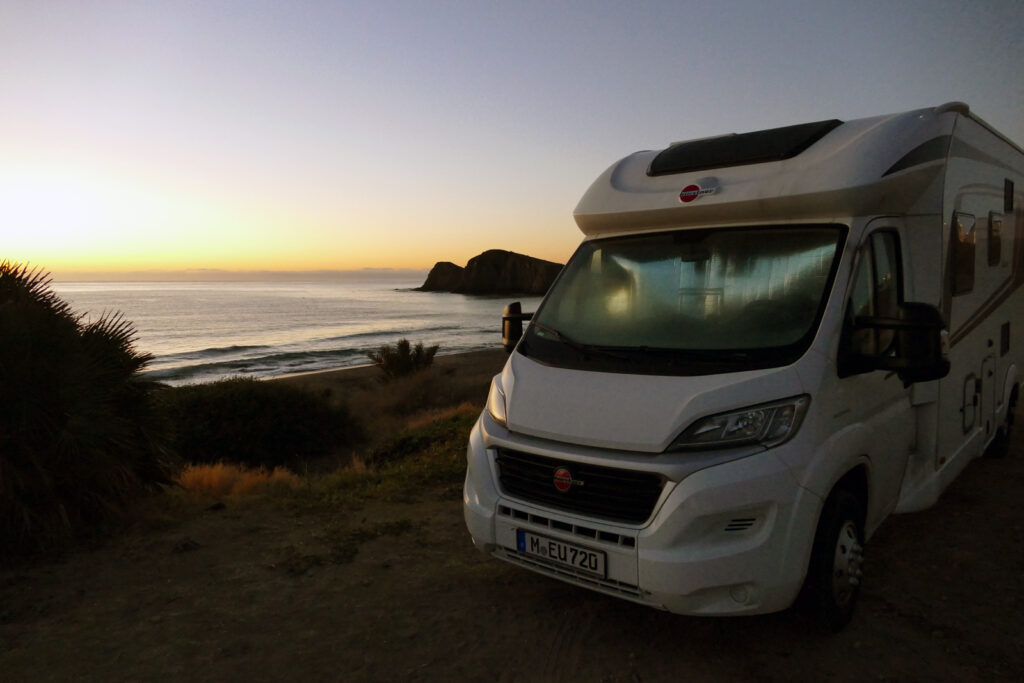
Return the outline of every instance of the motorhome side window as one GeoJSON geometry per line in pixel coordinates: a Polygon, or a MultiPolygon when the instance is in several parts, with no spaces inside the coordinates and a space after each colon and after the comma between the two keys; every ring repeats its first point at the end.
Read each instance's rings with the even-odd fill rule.
{"type": "Polygon", "coordinates": [[[898,238],[895,232],[879,231],[872,234],[859,254],[857,268],[848,304],[848,331],[843,347],[845,352],[853,356],[875,356],[888,350],[892,345],[894,331],[860,326],[855,325],[856,318],[867,317],[898,318],[899,312],[901,279],[898,238]]]}
{"type": "Polygon", "coordinates": [[[990,212],[988,224],[988,266],[999,266],[1001,262],[1001,243],[1002,215],[995,212],[990,212]]]}
{"type": "Polygon", "coordinates": [[[975,249],[976,245],[975,216],[966,213],[956,212],[953,218],[953,223],[951,234],[952,265],[951,270],[953,297],[971,292],[974,288],[975,272],[975,249]]]}

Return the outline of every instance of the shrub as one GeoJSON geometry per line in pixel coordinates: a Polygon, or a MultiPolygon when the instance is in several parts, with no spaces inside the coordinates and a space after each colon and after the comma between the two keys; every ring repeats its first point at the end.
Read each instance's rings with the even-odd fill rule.
{"type": "Polygon", "coordinates": [[[366,464],[378,468],[392,465],[419,456],[444,454],[453,455],[460,468],[464,470],[465,444],[468,440],[470,430],[477,419],[478,409],[469,405],[453,408],[434,417],[426,417],[386,440],[365,456],[366,464]]]}
{"type": "Polygon", "coordinates": [[[95,321],[86,321],[50,290],[49,275],[39,270],[5,261],[0,264],[0,534],[6,541],[4,550],[15,552],[41,548],[119,510],[143,490],[169,482],[170,461],[166,437],[167,425],[158,402],[157,384],[138,375],[152,357],[134,350],[135,328],[119,314],[105,314],[95,321]]]}
{"type": "Polygon", "coordinates": [[[438,345],[425,348],[422,343],[418,343],[413,347],[408,340],[403,338],[394,345],[383,345],[376,350],[369,352],[368,357],[382,370],[385,381],[412,374],[430,366],[439,347],[438,345]]]}
{"type": "Polygon", "coordinates": [[[333,405],[327,397],[284,384],[244,378],[234,378],[211,383],[179,387],[169,390],[169,401],[175,425],[174,443],[178,453],[184,460],[195,463],[214,463],[222,461],[256,467],[296,466],[303,459],[338,454],[362,438],[362,430],[344,405],[333,405]]]}
{"type": "Polygon", "coordinates": [[[439,414],[436,418],[401,431],[361,458],[324,476],[311,479],[309,488],[301,491],[301,496],[292,500],[297,507],[327,507],[334,509],[364,502],[369,499],[395,501],[407,501],[430,495],[445,498],[458,494],[465,476],[465,448],[480,409],[473,406],[461,406],[439,414]]]}

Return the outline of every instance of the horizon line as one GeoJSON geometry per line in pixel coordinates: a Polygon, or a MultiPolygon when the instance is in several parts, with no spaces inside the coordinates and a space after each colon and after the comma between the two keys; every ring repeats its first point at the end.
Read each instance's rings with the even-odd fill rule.
{"type": "Polygon", "coordinates": [[[49,277],[55,282],[184,281],[286,281],[352,279],[376,279],[425,277],[430,268],[382,268],[369,267],[357,269],[332,269],[286,270],[255,269],[239,270],[208,268],[178,269],[146,269],[125,271],[48,270],[49,277]]]}

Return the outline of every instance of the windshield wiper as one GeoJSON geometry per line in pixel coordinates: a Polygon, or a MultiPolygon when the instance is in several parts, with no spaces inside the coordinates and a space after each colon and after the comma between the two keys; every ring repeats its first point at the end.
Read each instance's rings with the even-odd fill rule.
{"type": "MultiPolygon", "coordinates": [[[[702,349],[672,348],[641,346],[632,348],[637,351],[645,354],[682,357],[689,362],[708,362],[741,361],[748,360],[751,356],[750,351],[723,349],[702,349]]],[[[616,347],[612,350],[619,351],[631,347],[616,347]]]]}
{"type": "Polygon", "coordinates": [[[552,335],[560,342],[576,351],[582,355],[595,354],[601,355],[619,360],[626,360],[626,358],[598,346],[582,343],[575,340],[564,333],[550,326],[533,319],[530,324],[552,335]]]}
{"type": "Polygon", "coordinates": [[[743,350],[694,349],[641,346],[621,346],[601,347],[605,353],[627,354],[621,357],[629,359],[633,363],[637,364],[666,363],[670,366],[686,367],[699,366],[731,367],[735,364],[744,364],[751,361],[752,355],[749,351],[743,350]]]}
{"type": "Polygon", "coordinates": [[[753,357],[749,350],[713,349],[677,349],[642,345],[636,346],[601,346],[579,342],[559,330],[539,321],[533,320],[530,324],[546,333],[562,344],[574,350],[583,357],[595,355],[634,365],[667,364],[674,367],[716,367],[727,368],[750,363],[753,357]]]}

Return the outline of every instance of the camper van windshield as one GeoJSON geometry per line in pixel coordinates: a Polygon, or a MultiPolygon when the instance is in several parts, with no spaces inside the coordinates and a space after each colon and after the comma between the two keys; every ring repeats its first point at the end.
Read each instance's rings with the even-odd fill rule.
{"type": "Polygon", "coordinates": [[[791,362],[805,351],[813,337],[827,297],[845,229],[834,226],[771,226],[734,229],[684,230],[585,242],[577,251],[535,316],[519,352],[555,365],[625,372],[677,374],[698,374],[765,367],[791,362]]]}

